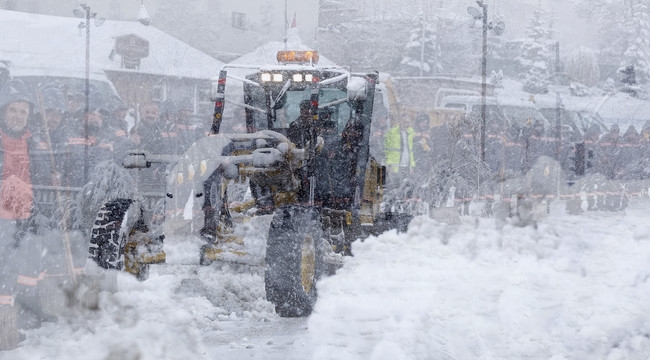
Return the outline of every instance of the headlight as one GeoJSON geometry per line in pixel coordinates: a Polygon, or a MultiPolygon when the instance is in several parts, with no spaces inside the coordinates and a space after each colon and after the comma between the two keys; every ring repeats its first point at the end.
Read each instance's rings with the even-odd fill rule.
{"type": "Polygon", "coordinates": [[[281,82],[283,81],[283,77],[281,73],[274,73],[273,76],[273,81],[276,82],[281,82]]]}
{"type": "Polygon", "coordinates": [[[303,75],[301,74],[294,74],[293,77],[293,81],[296,82],[302,82],[303,80],[303,75]]]}
{"type": "Polygon", "coordinates": [[[271,74],[269,73],[262,73],[261,76],[261,81],[266,82],[272,81],[271,80],[271,74]]]}
{"type": "Polygon", "coordinates": [[[311,74],[306,74],[305,77],[304,76],[306,82],[312,82],[313,80],[313,75],[311,74]]]}
{"type": "Polygon", "coordinates": [[[195,174],[195,170],[193,165],[191,164],[189,165],[188,166],[188,180],[192,181],[194,178],[195,174]]]}

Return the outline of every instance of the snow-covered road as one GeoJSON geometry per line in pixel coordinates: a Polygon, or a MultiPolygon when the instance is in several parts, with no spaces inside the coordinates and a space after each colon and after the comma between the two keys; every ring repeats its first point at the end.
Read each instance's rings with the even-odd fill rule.
{"type": "Polygon", "coordinates": [[[319,299],[314,314],[308,319],[280,319],[264,296],[263,268],[216,263],[206,267],[188,263],[198,246],[193,240],[169,245],[170,264],[153,267],[149,280],[140,283],[125,274],[119,274],[119,292],[103,295],[100,310],[72,319],[62,319],[26,333],[27,338],[18,349],[0,354],[0,360],[45,359],[304,359],[521,359],[566,360],[605,359],[610,360],[649,359],[650,353],[650,225],[647,214],[650,204],[635,202],[625,213],[601,212],[568,217],[560,209],[534,227],[497,226],[493,218],[463,217],[461,225],[449,226],[424,217],[415,218],[407,234],[387,233],[355,245],[355,257],[347,258],[340,272],[319,283],[319,299]]]}

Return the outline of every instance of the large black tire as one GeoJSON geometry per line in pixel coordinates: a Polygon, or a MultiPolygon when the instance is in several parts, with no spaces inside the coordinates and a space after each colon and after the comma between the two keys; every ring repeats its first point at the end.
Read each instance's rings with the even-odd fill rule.
{"type": "Polygon", "coordinates": [[[323,232],[318,208],[290,205],[281,208],[276,211],[270,227],[266,250],[266,256],[265,287],[267,300],[275,305],[276,313],[283,317],[302,317],[310,315],[312,311],[317,298],[317,291],[316,284],[323,274],[324,269],[322,241],[323,232]]]}
{"type": "Polygon", "coordinates": [[[210,243],[217,241],[217,234],[222,227],[232,227],[232,223],[227,205],[228,204],[227,193],[224,188],[226,185],[223,180],[223,174],[218,168],[204,183],[204,191],[203,195],[204,199],[203,209],[204,215],[204,224],[200,232],[201,237],[210,243]]]}
{"type": "MultiPolygon", "coordinates": [[[[128,238],[132,234],[136,231],[146,233],[149,229],[142,223],[142,210],[139,203],[129,199],[116,199],[105,204],[100,209],[98,213],[91,232],[89,251],[89,257],[101,267],[105,269],[110,269],[123,270],[125,267],[125,250],[128,238]]],[[[140,280],[145,280],[148,276],[149,264],[133,264],[129,269],[137,269],[131,272],[140,280]]]]}

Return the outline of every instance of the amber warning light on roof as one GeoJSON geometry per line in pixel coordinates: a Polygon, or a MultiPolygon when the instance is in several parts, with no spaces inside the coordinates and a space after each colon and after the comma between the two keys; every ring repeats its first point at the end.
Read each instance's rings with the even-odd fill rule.
{"type": "Polygon", "coordinates": [[[319,59],[318,51],[278,51],[277,56],[277,61],[280,63],[308,63],[317,64],[319,59]]]}

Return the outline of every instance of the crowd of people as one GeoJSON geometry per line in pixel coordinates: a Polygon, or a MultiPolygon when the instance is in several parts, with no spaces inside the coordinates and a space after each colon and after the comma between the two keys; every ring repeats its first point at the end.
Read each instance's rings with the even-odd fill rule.
{"type": "MultiPolygon", "coordinates": [[[[59,189],[82,188],[95,167],[107,161],[121,163],[128,151],[138,148],[157,154],[179,155],[204,134],[204,130],[191,124],[192,102],[185,99],[176,103],[169,100],[159,103],[151,101],[140,106],[139,121],[134,121],[127,105],[117,96],[106,98],[91,90],[87,102],[83,92],[75,92],[56,83],[30,88],[19,79],[9,79],[0,89],[0,319],[16,318],[17,309],[31,313],[29,323],[20,326],[31,326],[49,318],[41,310],[36,292],[37,286],[46,271],[41,250],[47,248],[37,236],[30,236],[38,231],[36,218],[43,215],[37,203],[36,191],[42,187],[59,189]]],[[[0,332],[1,344],[10,346],[20,341],[17,332],[0,332]]]]}
{"type": "Polygon", "coordinates": [[[26,127],[41,152],[34,152],[41,163],[49,163],[53,177],[38,178],[38,185],[59,185],[73,187],[81,187],[87,180],[89,171],[102,161],[111,160],[121,163],[128,151],[138,148],[147,150],[155,154],[180,155],[197,139],[205,134],[204,129],[192,124],[193,103],[188,99],[183,99],[175,104],[172,100],[166,100],[162,103],[150,101],[134,108],[127,105],[117,95],[107,96],[91,91],[87,103],[83,92],[68,90],[64,84],[47,84],[34,89],[28,89],[19,79],[13,79],[3,87],[24,95],[30,105],[30,111],[26,127]]]}
{"type": "MultiPolygon", "coordinates": [[[[448,195],[449,188],[453,187],[457,199],[495,192],[495,186],[507,179],[526,174],[542,156],[557,160],[563,172],[566,181],[571,182],[585,175],[598,173],[608,180],[640,180],[650,178],[647,163],[650,156],[650,120],[639,131],[631,124],[621,136],[619,125],[613,124],[609,130],[597,124],[592,124],[584,131],[565,125],[561,127],[559,137],[555,127],[540,120],[526,121],[521,124],[487,120],[483,150],[485,154],[481,154],[479,118],[474,114],[451,117],[442,125],[431,127],[431,120],[427,112],[399,117],[389,129],[377,129],[371,139],[371,147],[374,143],[375,153],[382,153],[387,168],[389,189],[407,188],[400,196],[411,196],[423,198],[437,203],[448,195]],[[420,192],[413,195],[414,188],[419,188],[420,192]]],[[[379,119],[381,125],[385,119],[379,119]]]]}

